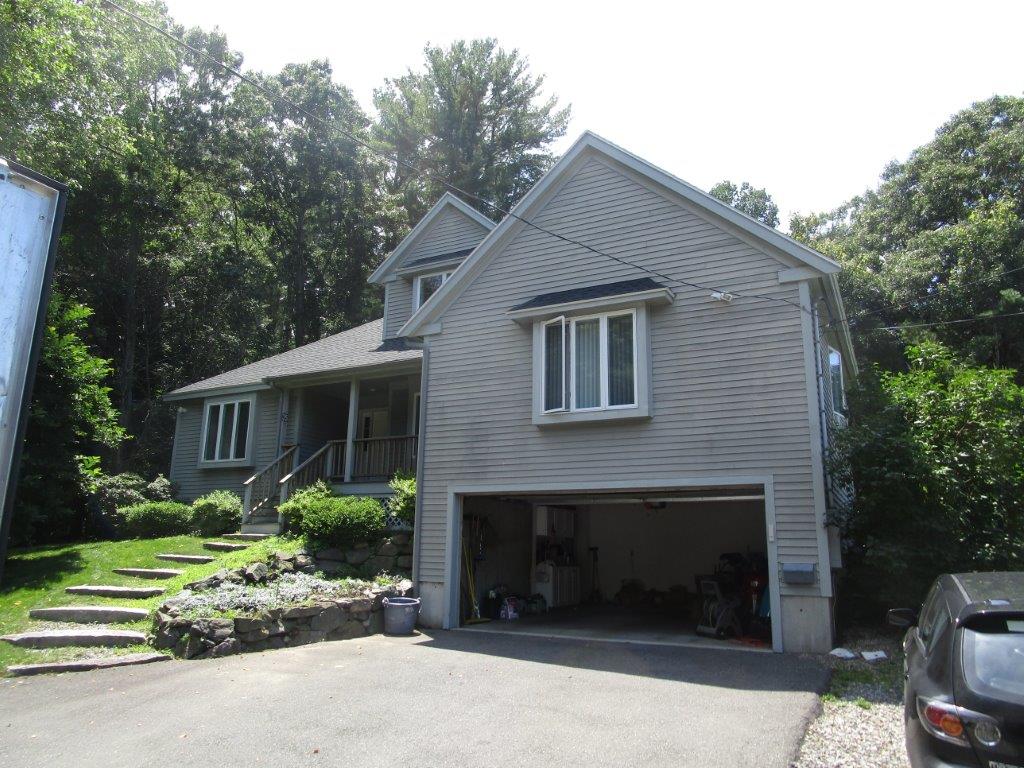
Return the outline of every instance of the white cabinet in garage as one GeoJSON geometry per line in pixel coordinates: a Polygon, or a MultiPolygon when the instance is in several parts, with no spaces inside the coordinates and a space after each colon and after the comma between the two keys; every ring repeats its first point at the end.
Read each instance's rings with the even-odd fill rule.
{"type": "Polygon", "coordinates": [[[573,538],[575,531],[575,515],[574,510],[562,507],[539,505],[534,507],[535,530],[535,536],[547,536],[559,539],[573,538]]]}

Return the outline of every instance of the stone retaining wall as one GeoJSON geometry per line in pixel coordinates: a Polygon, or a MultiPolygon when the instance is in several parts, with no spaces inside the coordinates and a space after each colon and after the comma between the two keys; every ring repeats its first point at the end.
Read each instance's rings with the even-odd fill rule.
{"type": "Polygon", "coordinates": [[[241,652],[289,647],[327,640],[347,639],[378,633],[383,630],[383,597],[403,595],[412,590],[410,585],[397,590],[371,589],[372,594],[362,597],[321,599],[311,604],[270,609],[253,616],[230,618],[192,618],[181,616],[173,607],[163,606],[157,613],[154,646],[163,649],[173,649],[176,655],[189,659],[225,656],[241,652]]]}
{"type": "MultiPolygon", "coordinates": [[[[199,618],[184,616],[173,604],[164,604],[157,610],[153,643],[156,648],[173,650],[176,655],[189,659],[216,657],[245,652],[295,646],[327,640],[346,639],[378,633],[383,630],[383,599],[388,596],[404,596],[412,592],[412,581],[404,580],[394,589],[375,587],[358,596],[317,598],[309,604],[275,607],[251,616],[199,618]]],[[[283,573],[295,572],[335,574],[348,568],[363,568],[373,572],[401,573],[411,567],[412,538],[409,533],[398,532],[373,543],[362,543],[348,550],[325,549],[314,552],[275,553],[268,563],[256,563],[233,571],[223,570],[185,587],[194,591],[215,589],[225,582],[258,585],[271,581],[283,573]]]]}

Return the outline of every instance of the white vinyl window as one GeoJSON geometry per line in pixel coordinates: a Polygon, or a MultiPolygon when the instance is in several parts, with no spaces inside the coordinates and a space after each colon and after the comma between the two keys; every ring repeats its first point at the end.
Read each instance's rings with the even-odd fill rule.
{"type": "Polygon", "coordinates": [[[559,411],[583,412],[638,407],[636,311],[624,311],[569,319],[560,317],[545,323],[543,329],[543,376],[542,407],[544,414],[559,411]]]}
{"type": "Polygon", "coordinates": [[[206,402],[203,426],[203,446],[202,457],[204,462],[233,462],[245,461],[249,459],[254,411],[253,397],[234,398],[206,402]]]}
{"type": "Polygon", "coordinates": [[[443,271],[434,273],[417,276],[414,281],[414,311],[424,304],[448,279],[452,273],[451,271],[443,271]]]}
{"type": "Polygon", "coordinates": [[[842,359],[840,352],[834,348],[829,347],[829,359],[832,407],[834,412],[841,414],[845,413],[846,408],[845,391],[843,378],[842,359]]]}

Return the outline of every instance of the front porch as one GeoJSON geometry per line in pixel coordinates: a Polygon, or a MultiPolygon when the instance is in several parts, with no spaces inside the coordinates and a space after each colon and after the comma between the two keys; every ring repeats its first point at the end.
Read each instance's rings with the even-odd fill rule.
{"type": "Polygon", "coordinates": [[[418,370],[382,376],[282,385],[280,441],[279,454],[273,463],[261,469],[245,482],[243,530],[278,530],[277,506],[298,490],[321,480],[331,485],[338,494],[385,497],[390,495],[389,481],[398,473],[415,473],[417,457],[420,391],[420,376],[418,370]]]}

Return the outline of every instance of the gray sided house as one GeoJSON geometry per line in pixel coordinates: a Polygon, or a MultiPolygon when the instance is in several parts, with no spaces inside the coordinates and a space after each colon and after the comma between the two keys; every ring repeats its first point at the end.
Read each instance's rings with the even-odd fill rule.
{"type": "MultiPolygon", "coordinates": [[[[445,194],[369,279],[385,288],[385,317],[378,321],[172,392],[179,408],[171,475],[188,499],[220,486],[246,490],[246,529],[274,530],[279,498],[320,477],[344,493],[387,495],[386,479],[399,469],[416,469],[419,487],[413,570],[427,626],[456,628],[477,612],[496,610],[491,591],[524,596],[540,594],[558,621],[596,621],[614,613],[616,623],[661,621],[675,633],[692,633],[701,590],[736,577],[724,564],[744,562],[736,593],[745,629],[779,651],[827,650],[832,642],[833,571],[840,566],[838,538],[826,524],[829,509],[849,492],[830,481],[824,461],[844,418],[843,380],[857,373],[836,281],[839,265],[591,133],[586,133],[498,225],[453,196],[445,194]]],[[[544,617],[528,616],[520,624],[543,627],[544,617]]]]}

